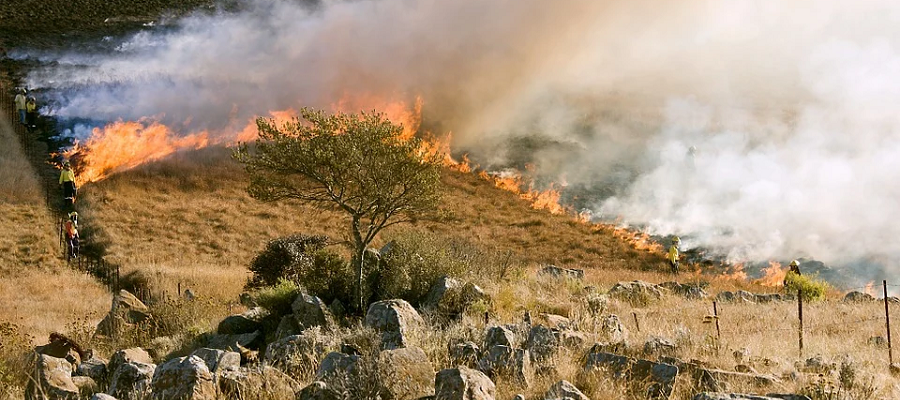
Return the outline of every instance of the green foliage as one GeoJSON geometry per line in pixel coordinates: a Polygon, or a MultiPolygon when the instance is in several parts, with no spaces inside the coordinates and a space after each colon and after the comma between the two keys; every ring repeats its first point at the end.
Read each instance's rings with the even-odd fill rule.
{"type": "Polygon", "coordinates": [[[434,282],[442,276],[458,277],[473,269],[477,256],[474,248],[462,242],[432,234],[415,231],[406,231],[395,237],[372,278],[373,286],[372,291],[377,299],[401,298],[417,305],[425,296],[434,282]]]}
{"type": "Polygon", "coordinates": [[[320,250],[312,254],[311,258],[305,261],[303,267],[299,269],[297,279],[309,293],[317,296],[328,304],[335,300],[339,300],[344,304],[353,304],[354,283],[353,276],[353,271],[349,263],[338,255],[328,250],[320,250]]]}
{"type": "Polygon", "coordinates": [[[268,242],[266,248],[253,259],[249,268],[253,275],[247,284],[247,288],[253,288],[276,285],[283,279],[299,281],[304,273],[303,269],[308,267],[312,262],[313,255],[325,245],[328,239],[326,236],[312,236],[299,234],[274,239],[268,242]]]}
{"type": "Polygon", "coordinates": [[[294,281],[282,278],[276,285],[261,288],[255,292],[255,299],[257,304],[275,315],[286,315],[291,313],[291,306],[293,301],[301,292],[302,288],[294,281]]]}
{"type": "Polygon", "coordinates": [[[787,293],[796,293],[800,290],[804,301],[811,301],[824,300],[826,293],[830,286],[825,282],[806,275],[799,275],[795,273],[788,272],[785,277],[785,289],[787,293]]]}

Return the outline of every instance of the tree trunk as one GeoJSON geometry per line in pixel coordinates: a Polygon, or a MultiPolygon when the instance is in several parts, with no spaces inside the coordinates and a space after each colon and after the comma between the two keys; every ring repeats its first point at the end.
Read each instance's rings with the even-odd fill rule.
{"type": "Polygon", "coordinates": [[[358,309],[361,313],[365,313],[363,280],[364,274],[364,261],[366,246],[367,245],[363,240],[359,227],[360,217],[358,216],[353,216],[351,227],[355,246],[355,257],[357,277],[357,305],[358,309]]]}

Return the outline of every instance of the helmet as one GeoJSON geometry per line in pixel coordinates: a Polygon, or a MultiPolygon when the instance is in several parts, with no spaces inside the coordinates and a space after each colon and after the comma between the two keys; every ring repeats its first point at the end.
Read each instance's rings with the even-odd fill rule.
{"type": "Polygon", "coordinates": [[[680,243],[681,241],[679,237],[677,236],[676,236],[672,239],[673,241],[673,243],[680,243]]]}
{"type": "Polygon", "coordinates": [[[799,262],[797,260],[793,260],[792,262],[791,260],[790,266],[793,267],[799,266],[799,262]]]}
{"type": "Polygon", "coordinates": [[[68,214],[68,215],[70,218],[75,217],[77,218],[78,214],[76,211],[73,211],[68,214]]]}
{"type": "Polygon", "coordinates": [[[68,161],[64,161],[63,163],[63,167],[67,167],[71,166],[70,162],[68,161]]]}

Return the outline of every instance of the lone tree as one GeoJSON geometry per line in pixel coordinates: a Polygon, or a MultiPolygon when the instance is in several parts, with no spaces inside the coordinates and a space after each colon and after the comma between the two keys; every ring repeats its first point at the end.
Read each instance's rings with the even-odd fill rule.
{"type": "Polygon", "coordinates": [[[259,138],[252,147],[243,142],[235,151],[235,158],[244,165],[250,177],[249,195],[263,201],[276,201],[284,199],[298,199],[345,212],[350,218],[350,233],[353,240],[359,309],[364,311],[363,286],[365,250],[377,234],[388,226],[411,221],[413,216],[433,208],[439,199],[441,155],[423,152],[420,138],[401,139],[402,127],[392,123],[382,114],[376,112],[355,114],[331,114],[305,107],[295,119],[278,127],[273,119],[257,118],[259,138]]]}

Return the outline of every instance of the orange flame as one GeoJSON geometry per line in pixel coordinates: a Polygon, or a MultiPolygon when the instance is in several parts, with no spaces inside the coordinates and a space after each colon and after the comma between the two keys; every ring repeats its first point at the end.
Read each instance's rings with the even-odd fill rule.
{"type": "Polygon", "coordinates": [[[641,231],[637,231],[624,227],[613,227],[613,233],[616,237],[630,245],[637,250],[660,254],[664,254],[665,252],[663,245],[653,240],[648,233],[641,231]]]}
{"type": "Polygon", "coordinates": [[[731,280],[735,280],[744,281],[748,280],[748,276],[744,269],[744,263],[739,263],[734,265],[723,273],[720,278],[731,280]]]}
{"type": "Polygon", "coordinates": [[[769,261],[769,266],[762,269],[764,276],[754,282],[764,286],[775,287],[784,285],[784,280],[787,273],[788,269],[783,267],[781,263],[774,261],[769,261]]]}

